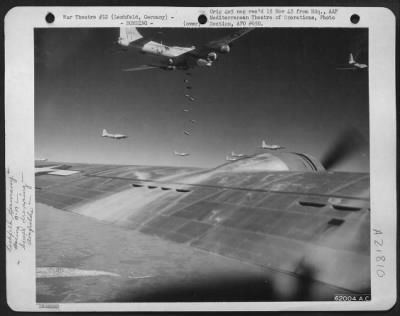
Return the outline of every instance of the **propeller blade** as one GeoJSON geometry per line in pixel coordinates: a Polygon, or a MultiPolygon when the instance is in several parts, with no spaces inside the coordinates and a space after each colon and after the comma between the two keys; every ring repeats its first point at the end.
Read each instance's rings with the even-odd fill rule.
{"type": "Polygon", "coordinates": [[[326,152],[323,156],[321,160],[322,165],[324,166],[326,170],[330,170],[339,163],[344,161],[348,159],[356,153],[361,151],[361,149],[367,145],[367,141],[359,131],[354,129],[349,129],[341,132],[336,140],[330,148],[326,152]]]}

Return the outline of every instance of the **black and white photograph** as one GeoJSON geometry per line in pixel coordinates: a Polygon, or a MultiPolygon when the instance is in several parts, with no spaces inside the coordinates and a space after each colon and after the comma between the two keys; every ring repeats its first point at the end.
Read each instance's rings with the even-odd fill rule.
{"type": "MultiPolygon", "coordinates": [[[[337,304],[332,309],[366,308],[382,297],[383,282],[393,281],[395,202],[395,175],[390,171],[395,162],[395,123],[390,64],[394,61],[393,46],[381,35],[383,28],[374,28],[362,10],[356,15],[330,8],[330,22],[324,9],[253,9],[195,10],[195,20],[174,13],[179,11],[144,8],[131,15],[134,10],[49,10],[37,8],[42,16],[28,27],[13,21],[7,29],[27,35],[19,40],[32,49],[20,59],[16,42],[9,44],[6,58],[14,68],[6,74],[6,84],[13,88],[6,98],[6,131],[9,138],[6,168],[7,202],[6,241],[8,273],[9,305],[15,305],[16,279],[27,280],[24,290],[32,296],[24,306],[60,310],[164,310],[212,310],[215,304],[224,303],[223,311],[248,307],[255,310],[295,309],[297,305],[312,309],[337,304]],[[23,139],[25,143],[16,159],[10,139],[23,139]],[[267,19],[269,11],[277,22],[245,22],[252,11],[257,19],[267,19]],[[18,70],[18,61],[31,67],[27,70],[18,70]],[[236,22],[225,22],[233,16],[236,22]]],[[[388,299],[377,308],[390,306],[392,283],[388,287],[388,299]]]]}
{"type": "Polygon", "coordinates": [[[370,251],[368,53],[368,33],[366,29],[182,29],[121,27],[105,29],[35,29],[35,159],[37,252],[37,302],[161,302],[334,300],[335,295],[352,294],[370,295],[370,251]]]}

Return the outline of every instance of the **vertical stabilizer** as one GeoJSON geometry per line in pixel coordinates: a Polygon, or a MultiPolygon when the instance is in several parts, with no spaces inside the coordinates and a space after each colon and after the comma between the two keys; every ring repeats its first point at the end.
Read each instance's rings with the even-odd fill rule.
{"type": "Polygon", "coordinates": [[[349,64],[354,64],[355,62],[354,58],[352,53],[350,53],[349,60],[349,64]]]}
{"type": "Polygon", "coordinates": [[[118,43],[123,46],[129,46],[129,44],[143,38],[143,37],[135,27],[120,27],[120,34],[119,38],[118,43]]]}
{"type": "Polygon", "coordinates": [[[103,129],[102,135],[103,137],[107,135],[108,135],[108,133],[106,129],[103,129]]]}
{"type": "Polygon", "coordinates": [[[266,142],[264,141],[266,140],[262,140],[262,146],[260,147],[264,148],[268,147],[267,146],[266,142]]]}

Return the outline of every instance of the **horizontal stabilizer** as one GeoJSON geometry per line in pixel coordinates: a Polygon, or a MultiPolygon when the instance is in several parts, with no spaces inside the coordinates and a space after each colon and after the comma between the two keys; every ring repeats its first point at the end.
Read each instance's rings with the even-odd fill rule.
{"type": "Polygon", "coordinates": [[[123,69],[123,71],[130,72],[137,71],[148,70],[158,68],[160,67],[149,65],[141,65],[141,66],[130,68],[123,69]]]}

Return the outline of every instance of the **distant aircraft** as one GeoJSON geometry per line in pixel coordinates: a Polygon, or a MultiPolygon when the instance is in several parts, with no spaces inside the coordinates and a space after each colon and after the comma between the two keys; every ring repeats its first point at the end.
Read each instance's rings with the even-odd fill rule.
{"type": "Polygon", "coordinates": [[[190,81],[188,79],[184,79],[184,83],[188,83],[190,81]]]}
{"type": "Polygon", "coordinates": [[[237,154],[233,152],[231,154],[232,157],[242,157],[245,155],[241,153],[237,154]]]}
{"type": "Polygon", "coordinates": [[[356,61],[355,60],[352,53],[350,53],[349,58],[348,64],[351,66],[345,67],[340,67],[335,69],[340,70],[360,70],[365,69],[369,66],[367,64],[363,64],[359,63],[356,61]]]}
{"type": "Polygon", "coordinates": [[[231,161],[235,161],[239,159],[237,158],[226,156],[226,159],[224,160],[231,161]]]}
{"type": "Polygon", "coordinates": [[[207,43],[202,46],[197,48],[193,46],[188,47],[170,46],[144,38],[135,27],[120,27],[120,34],[118,40],[118,44],[125,49],[134,49],[138,50],[144,54],[153,57],[153,60],[147,64],[132,68],[124,69],[124,71],[136,71],[156,68],[166,70],[187,70],[196,66],[211,67],[213,63],[217,58],[219,53],[225,54],[230,52],[230,44],[237,39],[250,32],[253,28],[244,28],[236,30],[221,38],[207,43]],[[154,57],[157,59],[154,62],[154,57]]]}
{"type": "Polygon", "coordinates": [[[189,109],[183,109],[184,112],[189,112],[189,109]]]}
{"type": "Polygon", "coordinates": [[[189,153],[181,152],[174,151],[174,154],[177,156],[189,156],[190,154],[189,153]]]}
{"type": "Polygon", "coordinates": [[[35,161],[46,161],[49,159],[45,158],[36,158],[35,161]]]}
{"type": "Polygon", "coordinates": [[[184,133],[186,135],[190,135],[190,133],[189,132],[185,130],[184,133]]]}
{"type": "Polygon", "coordinates": [[[187,86],[186,89],[191,90],[193,88],[191,86],[187,86]]]}
{"type": "Polygon", "coordinates": [[[196,121],[197,120],[193,119],[189,121],[191,121],[191,123],[196,123],[196,121]]]}
{"type": "Polygon", "coordinates": [[[114,134],[108,133],[106,129],[103,129],[102,136],[102,137],[106,137],[116,139],[123,139],[127,138],[127,136],[123,134],[114,134]]]}
{"type": "Polygon", "coordinates": [[[275,150],[285,148],[279,145],[270,145],[265,142],[265,140],[263,140],[262,143],[261,148],[266,149],[275,150]]]}

